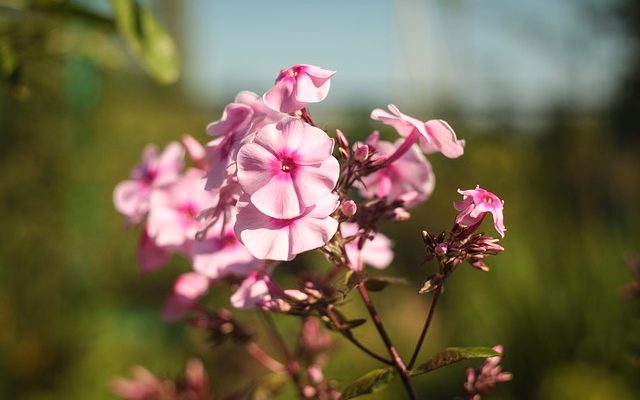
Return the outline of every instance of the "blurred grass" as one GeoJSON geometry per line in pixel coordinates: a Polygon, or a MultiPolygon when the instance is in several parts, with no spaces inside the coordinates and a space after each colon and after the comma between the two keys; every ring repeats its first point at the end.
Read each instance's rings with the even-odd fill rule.
{"type": "MultiPolygon", "coordinates": [[[[71,55],[60,64],[31,64],[35,74],[43,73],[28,100],[16,101],[6,86],[0,86],[0,221],[0,397],[28,399],[109,399],[108,382],[115,375],[127,374],[129,366],[140,364],[159,374],[177,376],[189,356],[203,357],[217,393],[225,393],[239,386],[248,376],[263,371],[244,356],[235,356],[233,345],[210,350],[202,333],[181,324],[164,324],[158,312],[175,276],[189,266],[177,256],[167,268],[152,274],[140,274],[135,264],[136,232],[126,231],[111,202],[111,191],[137,161],[144,144],[152,141],[162,146],[188,132],[205,141],[204,125],[220,116],[220,104],[204,110],[191,103],[179,87],[157,87],[141,76],[101,71],[90,59],[71,55]]],[[[422,357],[451,345],[505,345],[504,368],[514,373],[515,380],[497,389],[492,399],[632,399],[640,388],[636,370],[630,365],[630,341],[639,333],[630,330],[638,310],[620,299],[617,288],[632,278],[622,261],[625,250],[640,248],[639,148],[616,145],[599,115],[575,116],[557,112],[547,133],[527,137],[507,128],[490,132],[473,131],[458,113],[447,119],[468,142],[465,156],[456,160],[430,156],[437,178],[436,192],[428,202],[414,211],[411,221],[384,227],[396,244],[396,259],[387,273],[410,276],[415,286],[394,288],[373,298],[402,354],[410,354],[428,308],[428,299],[414,295],[420,282],[435,266],[421,264],[420,229],[437,231],[449,228],[455,215],[451,202],[459,198],[455,190],[480,184],[505,198],[505,218],[508,229],[503,254],[490,260],[491,272],[485,274],[468,267],[460,268],[447,286],[422,357]]],[[[450,398],[460,393],[466,367],[479,364],[470,362],[415,379],[419,391],[431,398],[450,398]]],[[[341,341],[326,374],[345,384],[378,365],[341,341]]],[[[345,132],[359,138],[378,126],[367,120],[365,111],[353,111],[364,118],[346,122],[345,132]]],[[[371,325],[356,330],[364,342],[384,353],[371,325]]],[[[397,382],[370,399],[398,399],[402,390],[397,382]]],[[[299,321],[293,318],[278,317],[292,341],[299,321]]],[[[229,290],[216,288],[209,301],[214,305],[225,305],[229,290]]],[[[290,269],[324,263],[320,256],[305,256],[290,269]]],[[[346,309],[349,316],[365,314],[356,296],[346,309]]]]}

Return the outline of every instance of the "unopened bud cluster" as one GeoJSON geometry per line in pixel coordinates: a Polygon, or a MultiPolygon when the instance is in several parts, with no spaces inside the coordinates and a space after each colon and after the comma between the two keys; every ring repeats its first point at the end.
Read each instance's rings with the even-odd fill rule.
{"type": "Polygon", "coordinates": [[[468,237],[460,238],[454,234],[444,232],[435,237],[423,230],[422,234],[426,249],[426,256],[427,260],[436,258],[440,263],[448,266],[452,269],[464,262],[468,262],[475,268],[485,271],[489,271],[489,266],[484,262],[487,257],[492,255],[496,255],[505,249],[498,244],[500,239],[481,234],[474,234],[468,237]]]}

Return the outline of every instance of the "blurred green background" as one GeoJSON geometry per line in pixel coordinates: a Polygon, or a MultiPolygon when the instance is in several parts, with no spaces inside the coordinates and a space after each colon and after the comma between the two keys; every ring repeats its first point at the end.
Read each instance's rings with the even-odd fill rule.
{"type": "MultiPolygon", "coordinates": [[[[416,288],[396,287],[373,297],[401,353],[409,356],[427,310],[429,300],[414,293],[434,265],[422,265],[420,230],[440,231],[451,226],[456,189],[482,185],[505,199],[506,251],[490,261],[491,273],[461,268],[446,288],[422,357],[448,346],[505,345],[504,369],[514,373],[514,380],[496,389],[491,399],[635,399],[640,391],[639,371],[631,359],[640,346],[639,304],[621,298],[618,288],[633,279],[623,256],[640,245],[640,8],[635,1],[569,2],[560,7],[552,2],[483,2],[482,11],[470,1],[384,1],[322,4],[287,2],[145,2],[175,40],[183,76],[174,84],[173,63],[163,64],[159,73],[131,55],[131,40],[118,35],[108,1],[0,1],[0,224],[0,399],[110,399],[109,380],[138,363],[161,375],[177,376],[191,355],[204,359],[216,392],[224,394],[264,371],[232,345],[211,349],[203,333],[180,323],[166,324],[158,312],[176,276],[189,268],[186,260],[176,256],[168,267],[150,274],[140,273],[135,262],[137,232],[124,230],[124,220],[114,211],[110,193],[117,182],[126,178],[147,142],[163,145],[187,132],[205,142],[204,126],[219,117],[223,107],[239,90],[265,91],[281,68],[300,62],[338,69],[327,103],[310,108],[315,120],[330,132],[339,127],[353,138],[361,138],[377,127],[390,139],[394,133],[368,119],[370,108],[392,102],[420,118],[445,117],[467,143],[465,156],[452,161],[437,155],[430,157],[437,177],[436,193],[405,223],[387,225],[385,231],[395,242],[396,258],[388,274],[410,276],[416,288]],[[322,19],[302,30],[296,12],[322,19]]],[[[468,362],[414,379],[422,398],[451,398],[460,394],[468,362]]],[[[327,368],[327,375],[345,384],[378,365],[339,339],[339,346],[327,368]]],[[[369,323],[356,331],[371,347],[384,351],[369,323]]],[[[283,271],[323,264],[321,256],[305,256],[283,271]]],[[[229,290],[215,289],[206,302],[216,307],[227,304],[229,290]]],[[[396,382],[370,399],[403,398],[396,382]]],[[[294,318],[277,317],[292,339],[298,323],[294,318]]],[[[356,296],[346,311],[352,316],[365,314],[356,296]]]]}

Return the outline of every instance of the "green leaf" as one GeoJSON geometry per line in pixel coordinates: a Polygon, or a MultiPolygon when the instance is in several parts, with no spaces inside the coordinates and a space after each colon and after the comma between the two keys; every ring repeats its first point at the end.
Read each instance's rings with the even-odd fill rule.
{"type": "Polygon", "coordinates": [[[362,271],[350,271],[350,273],[348,273],[347,283],[346,284],[349,289],[351,289],[358,285],[360,283],[367,280],[368,279],[368,275],[366,272],[362,271]]]}
{"type": "Polygon", "coordinates": [[[398,277],[382,276],[369,276],[365,283],[366,288],[371,291],[380,291],[384,289],[390,285],[409,285],[410,283],[409,281],[403,278],[398,277]]]}
{"type": "Polygon", "coordinates": [[[466,359],[479,358],[486,358],[501,355],[491,348],[485,347],[451,347],[445,349],[437,354],[426,362],[410,372],[412,376],[426,373],[436,369],[441,368],[466,359]]]}
{"type": "Polygon", "coordinates": [[[339,400],[345,400],[357,397],[362,395],[376,392],[383,389],[392,381],[396,374],[394,369],[377,369],[367,373],[356,380],[346,387],[343,392],[339,400]]]}
{"type": "Polygon", "coordinates": [[[14,73],[14,72],[18,67],[18,59],[16,54],[11,44],[8,39],[4,38],[0,38],[0,78],[5,79],[9,79],[14,73]]]}
{"type": "Polygon", "coordinates": [[[180,71],[178,55],[174,42],[169,35],[155,18],[148,8],[140,5],[135,0],[111,0],[115,14],[116,24],[118,29],[131,50],[148,74],[161,83],[166,84],[174,83],[178,79],[180,71]]]}
{"type": "Polygon", "coordinates": [[[337,309],[334,308],[328,311],[333,318],[329,318],[329,315],[326,316],[325,322],[327,322],[329,329],[340,331],[348,330],[353,329],[367,322],[367,319],[356,319],[350,320],[343,314],[337,309]]]}

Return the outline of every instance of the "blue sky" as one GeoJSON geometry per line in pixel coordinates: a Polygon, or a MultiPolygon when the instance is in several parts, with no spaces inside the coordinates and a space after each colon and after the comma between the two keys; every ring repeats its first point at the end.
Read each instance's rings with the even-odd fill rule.
{"type": "Polygon", "coordinates": [[[206,103],[230,101],[236,91],[248,89],[261,93],[268,89],[280,69],[298,63],[314,64],[337,71],[328,100],[334,107],[353,105],[378,106],[393,102],[407,109],[451,103],[471,111],[481,111],[505,104],[516,110],[541,111],[551,103],[570,102],[579,108],[595,109],[607,99],[624,59],[619,39],[590,24],[581,2],[565,1],[449,0],[445,1],[405,0],[388,1],[382,0],[265,1],[251,0],[219,1],[191,0],[182,4],[179,39],[184,57],[184,83],[194,96],[206,103]]]}

